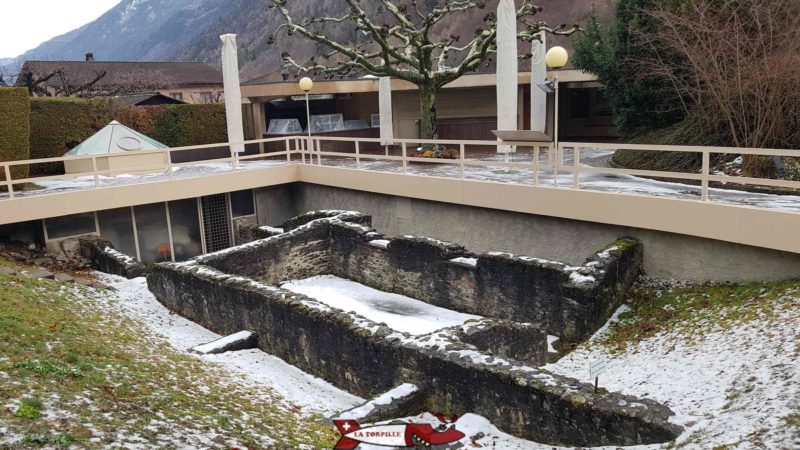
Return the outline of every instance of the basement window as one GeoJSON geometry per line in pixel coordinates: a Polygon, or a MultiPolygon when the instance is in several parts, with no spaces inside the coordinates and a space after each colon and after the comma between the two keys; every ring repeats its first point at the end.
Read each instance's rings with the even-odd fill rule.
{"type": "Polygon", "coordinates": [[[76,214],[53,218],[45,219],[45,224],[48,240],[60,239],[77,236],[97,233],[97,231],[94,212],[88,212],[86,213],[76,214]]]}
{"type": "Polygon", "coordinates": [[[244,190],[230,193],[232,216],[234,218],[246,216],[251,216],[255,214],[254,199],[252,190],[244,190]]]}
{"type": "Polygon", "coordinates": [[[156,203],[147,205],[135,206],[134,209],[141,261],[146,264],[168,261],[172,261],[172,253],[168,228],[166,212],[166,208],[164,203],[156,203]]]}
{"type": "Polygon", "coordinates": [[[111,242],[117,250],[125,254],[133,257],[137,257],[136,245],[134,237],[132,214],[130,208],[111,209],[98,212],[99,231],[102,238],[111,242]]]}

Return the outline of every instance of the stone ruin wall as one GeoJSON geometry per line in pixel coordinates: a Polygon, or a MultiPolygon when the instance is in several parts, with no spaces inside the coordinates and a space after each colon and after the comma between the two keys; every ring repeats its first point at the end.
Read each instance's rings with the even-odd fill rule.
{"type": "Polygon", "coordinates": [[[400,294],[438,306],[470,314],[531,323],[565,341],[578,342],[587,338],[603,324],[624,299],[624,294],[640,273],[643,253],[641,242],[631,238],[622,238],[590,257],[582,267],[570,267],[562,263],[503,253],[471,254],[462,246],[424,237],[403,236],[389,239],[369,228],[371,217],[348,211],[347,220],[317,221],[338,215],[343,211],[318,211],[300,216],[282,224],[287,233],[242,247],[231,253],[223,252],[198,259],[205,264],[227,273],[249,277],[267,284],[276,285],[283,281],[328,274],[355,281],[382,291],[400,294]],[[476,266],[450,261],[460,257],[476,258],[476,266]],[[374,240],[389,240],[386,248],[374,244],[374,240]],[[594,281],[575,282],[581,279],[594,281]]]}
{"type": "Polygon", "coordinates": [[[246,329],[258,333],[260,348],[307,372],[325,379],[338,387],[367,398],[373,397],[409,381],[425,389],[428,409],[454,414],[473,412],[487,418],[507,432],[546,443],[589,446],[646,444],[671,440],[680,433],[680,428],[668,423],[669,409],[651,400],[602,391],[596,394],[591,385],[500,357],[475,355],[474,347],[452,338],[445,347],[429,347],[425,337],[416,338],[396,332],[350,313],[330,308],[304,296],[198,265],[175,263],[158,264],[148,279],[149,288],[169,309],[223,335],[246,329]]]}
{"type": "Polygon", "coordinates": [[[594,331],[620,301],[622,291],[638,272],[642,247],[635,241],[623,240],[587,260],[582,276],[596,275],[595,281],[578,287],[563,264],[507,255],[469,255],[462,247],[425,238],[403,237],[390,240],[387,249],[370,242],[383,237],[366,226],[370,217],[359,214],[326,211],[307,215],[285,226],[287,233],[181,263],[158,264],[148,279],[148,287],[166,307],[222,335],[250,329],[258,334],[260,348],[345,390],[369,398],[409,381],[425,389],[428,409],[456,414],[471,412],[483,415],[509,433],[547,443],[574,445],[629,445],[662,442],[673,439],[681,430],[667,421],[672,412],[656,402],[603,391],[595,393],[591,385],[535,368],[546,360],[546,333],[566,335],[578,339],[594,331]],[[317,301],[275,286],[281,281],[331,273],[386,291],[404,294],[445,307],[488,316],[495,314],[530,314],[524,302],[533,302],[547,312],[536,320],[553,319],[553,311],[561,312],[561,322],[524,324],[518,316],[513,321],[489,319],[423,336],[409,336],[351,313],[331,308],[317,301]],[[478,257],[477,267],[449,261],[461,255],[478,257]],[[536,298],[537,289],[549,294],[536,298]],[[555,298],[558,292],[571,297],[555,298]],[[599,317],[577,317],[582,313],[599,317]]]}

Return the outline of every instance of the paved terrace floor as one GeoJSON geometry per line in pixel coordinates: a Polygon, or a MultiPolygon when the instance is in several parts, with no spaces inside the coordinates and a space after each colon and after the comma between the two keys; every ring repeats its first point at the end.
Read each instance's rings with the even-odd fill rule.
{"type": "MultiPolygon", "coordinates": [[[[660,181],[628,175],[584,173],[580,175],[580,190],[629,194],[667,198],[698,200],[700,196],[700,186],[676,182],[660,181]]],[[[709,199],[718,203],[800,213],[800,195],[788,195],[756,193],[733,189],[710,188],[709,199]]],[[[533,186],[535,176],[533,168],[510,168],[489,165],[485,166],[466,166],[464,172],[465,180],[528,185],[533,186]]],[[[72,178],[65,175],[65,179],[41,181],[23,191],[15,192],[15,197],[20,198],[96,189],[95,180],[92,176],[72,178]]],[[[199,163],[173,169],[172,179],[188,179],[233,172],[231,164],[226,162],[216,163],[199,163]]],[[[102,175],[98,179],[98,187],[103,188],[166,181],[170,179],[166,172],[145,174],[123,174],[111,177],[102,175]]],[[[459,164],[450,164],[407,162],[406,174],[458,179],[461,175],[459,164]]],[[[285,156],[240,162],[236,171],[247,171],[302,163],[299,155],[293,155],[292,161],[287,161],[285,156]]],[[[399,174],[404,172],[402,162],[366,158],[362,157],[358,165],[361,170],[399,174]]],[[[607,150],[583,150],[581,162],[583,167],[608,167],[612,152],[607,150]]],[[[325,166],[355,169],[357,165],[355,158],[332,156],[322,156],[320,165],[325,166]]],[[[538,186],[555,187],[553,170],[545,167],[548,161],[547,154],[539,156],[542,167],[538,172],[538,186]]],[[[468,155],[469,160],[505,162],[505,156],[498,154],[479,153],[468,155]]],[[[571,190],[574,185],[574,173],[560,172],[557,176],[558,187],[571,190]]],[[[511,154],[509,162],[533,164],[532,153],[511,154]]],[[[566,154],[563,165],[572,165],[572,159],[566,154]]],[[[7,192],[1,192],[0,201],[10,198],[7,192]]]]}

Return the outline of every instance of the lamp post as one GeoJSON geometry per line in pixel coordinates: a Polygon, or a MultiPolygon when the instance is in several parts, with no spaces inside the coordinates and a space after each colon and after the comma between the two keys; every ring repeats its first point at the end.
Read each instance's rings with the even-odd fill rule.
{"type": "MultiPolygon", "coordinates": [[[[308,77],[303,77],[298,84],[301,90],[305,91],[305,97],[307,117],[307,132],[308,136],[307,145],[307,149],[311,150],[312,143],[311,138],[311,123],[310,116],[309,95],[309,91],[311,91],[313,87],[313,81],[308,77]]],[[[313,156],[311,160],[313,164],[313,156]]]]}
{"type": "MultiPolygon", "coordinates": [[[[568,59],[568,52],[562,47],[556,46],[548,50],[545,57],[546,66],[551,69],[560,69],[567,65],[568,59]]],[[[554,144],[556,151],[558,151],[559,133],[559,97],[558,74],[556,71],[551,87],[555,93],[554,133],[554,144]]]]}

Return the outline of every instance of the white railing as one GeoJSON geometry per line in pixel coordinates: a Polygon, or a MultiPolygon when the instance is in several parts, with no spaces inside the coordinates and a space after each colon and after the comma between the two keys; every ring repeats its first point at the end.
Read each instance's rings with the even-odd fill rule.
{"type": "MultiPolygon", "coordinates": [[[[19,187],[45,181],[79,179],[94,181],[81,188],[96,189],[105,187],[101,178],[130,173],[140,174],[163,173],[165,180],[174,180],[178,169],[218,163],[229,164],[230,171],[247,170],[257,160],[280,160],[282,164],[300,164],[343,167],[359,170],[381,170],[410,175],[455,178],[464,180],[475,179],[476,173],[485,175],[488,169],[500,169],[497,175],[483,176],[482,181],[522,184],[540,187],[574,189],[582,190],[587,182],[583,177],[599,174],[688,182],[685,188],[698,189],[699,201],[713,201],[709,194],[712,183],[777,187],[800,193],[800,181],[732,176],[711,173],[711,154],[758,155],[800,158],[800,151],[792,150],[715,147],[584,143],[560,143],[557,149],[550,143],[403,139],[393,140],[390,145],[384,145],[379,138],[367,138],[287,136],[236,143],[213,144],[149,151],[4,162],[0,163],[0,189],[5,186],[6,193],[0,192],[0,202],[21,195],[19,187]],[[660,151],[701,154],[702,168],[698,173],[630,169],[584,165],[585,154],[599,150],[612,151],[622,148],[634,151],[660,151]],[[80,161],[91,162],[91,170],[63,175],[12,179],[13,168],[48,163],[74,163],[80,161]],[[242,145],[268,152],[241,156],[229,154],[225,157],[174,162],[180,154],[228,148],[234,145],[242,145]],[[434,146],[445,147],[453,159],[422,157],[412,153],[417,147],[428,148],[434,146]],[[158,162],[116,169],[114,162],[126,158],[142,158],[152,157],[158,162]],[[516,152],[505,157],[495,154],[499,145],[516,147],[516,152]],[[447,168],[437,172],[432,167],[447,168]]],[[[796,212],[800,212],[800,196],[798,203],[796,212]]]]}

